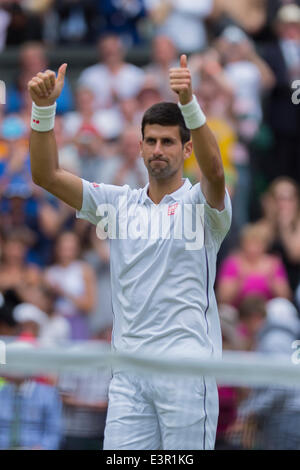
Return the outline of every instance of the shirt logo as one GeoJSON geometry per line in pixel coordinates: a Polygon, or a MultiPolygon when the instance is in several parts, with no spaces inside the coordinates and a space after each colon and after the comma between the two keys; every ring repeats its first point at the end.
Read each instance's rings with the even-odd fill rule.
{"type": "Polygon", "coordinates": [[[178,207],[178,203],[175,203],[169,206],[168,207],[168,216],[173,215],[174,215],[177,207],[178,207]]]}
{"type": "Polygon", "coordinates": [[[97,183],[93,182],[92,184],[94,188],[97,188],[101,186],[97,183]]]}

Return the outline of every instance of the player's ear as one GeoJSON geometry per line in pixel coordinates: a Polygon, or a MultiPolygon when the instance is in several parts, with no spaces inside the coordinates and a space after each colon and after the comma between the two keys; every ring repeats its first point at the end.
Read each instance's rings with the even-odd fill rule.
{"type": "Polygon", "coordinates": [[[184,160],[185,160],[190,157],[191,153],[192,155],[193,147],[192,140],[190,140],[184,144],[183,155],[184,153],[184,160]]]}
{"type": "Polygon", "coordinates": [[[140,140],[139,144],[140,148],[140,155],[143,159],[143,140],[140,140]]]}

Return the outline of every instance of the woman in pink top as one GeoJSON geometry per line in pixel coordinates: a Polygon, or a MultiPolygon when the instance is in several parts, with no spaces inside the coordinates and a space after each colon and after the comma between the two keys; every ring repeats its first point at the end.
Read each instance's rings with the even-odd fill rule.
{"type": "Polygon", "coordinates": [[[286,272],[283,264],[280,258],[276,256],[267,254],[268,238],[267,233],[263,227],[256,224],[249,224],[242,229],[241,233],[240,250],[226,258],[220,268],[218,278],[217,295],[219,303],[226,303],[238,307],[242,300],[249,295],[257,295],[266,300],[276,297],[280,297],[291,298],[291,293],[286,272]]]}

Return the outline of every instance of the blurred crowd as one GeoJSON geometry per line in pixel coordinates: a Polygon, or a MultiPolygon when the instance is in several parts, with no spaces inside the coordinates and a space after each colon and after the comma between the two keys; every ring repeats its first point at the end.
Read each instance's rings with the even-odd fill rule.
{"type": "MultiPolygon", "coordinates": [[[[158,101],[177,101],[168,84],[168,69],[177,64],[180,52],[187,53],[195,92],[220,147],[225,170],[226,184],[233,202],[233,225],[219,252],[216,289],[220,312],[224,349],[292,354],[291,343],[299,337],[300,279],[300,106],[292,102],[293,82],[300,79],[300,2],[284,0],[130,0],[1,0],[0,5],[0,51],[15,45],[19,47],[19,64],[12,82],[6,84],[6,104],[0,107],[0,336],[17,336],[24,340],[49,345],[61,344],[70,340],[108,341],[113,317],[110,294],[109,243],[97,237],[93,226],[76,218],[73,210],[31,182],[29,144],[31,104],[26,84],[37,73],[49,68],[48,51],[62,44],[72,47],[84,44],[97,49],[98,62],[82,70],[75,84],[66,79],[62,94],[58,99],[55,129],[60,166],[90,181],[143,188],[147,181],[147,173],[139,154],[140,124],[144,111],[158,101]],[[151,48],[151,61],[143,68],[126,61],[128,49],[141,45],[151,48]]],[[[71,374],[57,378],[5,377],[0,382],[0,418],[0,448],[99,448],[105,420],[109,375],[100,371],[88,377],[71,374]]],[[[272,430],[280,425],[286,436],[299,426],[298,392],[270,390],[267,398],[257,391],[256,396],[228,387],[220,387],[220,417],[217,445],[221,448],[256,446],[249,436],[238,438],[241,429],[259,432],[256,417],[265,414],[261,427],[265,446],[279,445],[272,430]]],[[[185,175],[195,184],[201,175],[193,154],[185,163],[185,175]]],[[[291,441],[294,448],[300,448],[300,440],[294,433],[291,441]]]]}

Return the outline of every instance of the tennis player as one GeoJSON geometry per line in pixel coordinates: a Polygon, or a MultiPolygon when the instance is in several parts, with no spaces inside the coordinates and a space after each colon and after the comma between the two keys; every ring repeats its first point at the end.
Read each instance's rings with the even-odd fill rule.
{"type": "MultiPolygon", "coordinates": [[[[206,118],[193,93],[186,55],[181,55],[179,68],[170,69],[170,87],[179,96],[179,103],[157,103],[145,112],[142,122],[141,154],[149,174],[149,182],[144,188],[132,190],[128,185],[117,186],[88,182],[60,168],[54,131],[56,101],[63,87],[67,64],[60,65],[57,76],[50,70],[39,73],[28,82],[28,89],[33,102],[31,122],[32,131],[30,139],[31,166],[33,181],[77,210],[77,216],[102,227],[110,234],[111,256],[111,275],[114,322],[112,346],[116,351],[179,359],[179,360],[221,356],[221,334],[217,306],[213,288],[215,278],[217,253],[231,223],[231,202],[225,187],[223,167],[218,145],[206,122],[206,118]],[[201,182],[193,186],[188,179],[183,179],[183,161],[190,156],[193,148],[202,173],[201,182]],[[117,219],[120,225],[108,227],[117,219]]],[[[218,416],[218,395],[215,379],[208,377],[182,378],[181,382],[165,377],[138,376],[128,370],[115,369],[109,391],[109,404],[104,445],[104,449],[213,449],[218,416]]]]}

